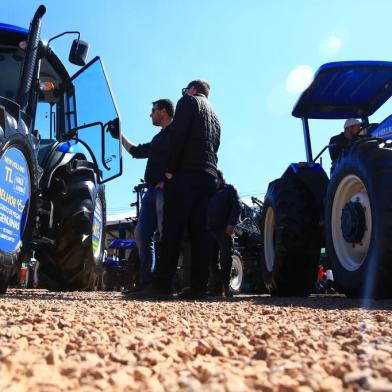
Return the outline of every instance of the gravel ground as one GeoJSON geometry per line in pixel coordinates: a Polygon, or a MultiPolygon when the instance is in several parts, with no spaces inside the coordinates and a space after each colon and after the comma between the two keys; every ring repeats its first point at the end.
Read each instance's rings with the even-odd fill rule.
{"type": "Polygon", "coordinates": [[[229,299],[192,302],[174,300],[162,302],[125,300],[120,293],[52,293],[41,290],[10,290],[0,300],[0,391],[78,391],[222,391],[237,392],[255,390],[274,392],[306,391],[392,391],[392,300],[369,302],[365,304],[338,296],[282,299],[265,296],[239,296],[229,299]]]}

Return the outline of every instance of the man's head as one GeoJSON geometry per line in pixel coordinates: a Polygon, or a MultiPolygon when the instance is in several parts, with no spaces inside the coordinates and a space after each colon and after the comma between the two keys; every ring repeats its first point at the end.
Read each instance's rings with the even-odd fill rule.
{"type": "Polygon", "coordinates": [[[160,99],[153,102],[153,107],[150,116],[152,119],[153,125],[157,126],[161,126],[163,127],[170,123],[174,115],[174,106],[173,102],[169,99],[160,99]]]}
{"type": "Polygon", "coordinates": [[[190,95],[194,95],[198,93],[205,95],[208,98],[210,90],[210,86],[207,81],[201,80],[194,80],[189,83],[187,87],[182,89],[182,92],[184,96],[186,94],[190,95]]]}
{"type": "Polygon", "coordinates": [[[347,119],[344,125],[344,134],[346,138],[351,140],[351,139],[357,135],[361,127],[361,122],[358,120],[354,118],[347,119]]]}

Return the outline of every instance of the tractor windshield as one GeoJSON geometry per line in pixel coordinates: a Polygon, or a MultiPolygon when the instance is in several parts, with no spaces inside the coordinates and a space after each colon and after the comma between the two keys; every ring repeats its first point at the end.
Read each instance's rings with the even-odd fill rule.
{"type": "Polygon", "coordinates": [[[21,69],[23,64],[24,53],[19,47],[4,45],[0,45],[0,96],[12,100],[16,100],[20,78],[21,69]]]}
{"type": "Polygon", "coordinates": [[[120,141],[112,137],[109,131],[109,124],[115,121],[119,124],[119,115],[116,106],[104,68],[100,58],[97,57],[84,68],[71,78],[74,90],[74,94],[70,96],[66,105],[66,111],[68,112],[69,124],[68,129],[78,129],[78,139],[86,143],[94,155],[98,166],[102,174],[102,179],[104,182],[117,176],[121,173],[121,150],[120,141]]]}

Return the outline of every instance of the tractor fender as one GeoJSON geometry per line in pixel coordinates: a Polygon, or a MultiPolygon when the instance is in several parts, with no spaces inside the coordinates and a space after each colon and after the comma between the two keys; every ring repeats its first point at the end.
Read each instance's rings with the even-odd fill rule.
{"type": "Polygon", "coordinates": [[[326,173],[320,164],[316,163],[301,162],[299,163],[292,163],[287,169],[281,177],[294,177],[300,181],[311,193],[315,199],[318,207],[323,215],[325,198],[329,181],[329,179],[326,173]]]}
{"type": "Polygon", "coordinates": [[[66,165],[75,159],[86,160],[95,164],[95,159],[94,159],[86,146],[76,140],[68,140],[70,141],[55,142],[49,146],[41,145],[41,149],[40,164],[43,169],[43,173],[40,184],[40,189],[50,188],[51,183],[54,172],[60,167],[66,165]],[[45,147],[47,151],[44,151],[45,147]]]}

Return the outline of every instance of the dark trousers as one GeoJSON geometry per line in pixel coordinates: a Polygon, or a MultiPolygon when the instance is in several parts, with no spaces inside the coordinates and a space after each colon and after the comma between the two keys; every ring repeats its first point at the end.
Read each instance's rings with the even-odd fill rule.
{"type": "Polygon", "coordinates": [[[211,291],[222,291],[222,285],[225,291],[228,291],[231,276],[232,258],[234,245],[232,237],[225,233],[225,229],[209,231],[208,246],[209,260],[211,291]]]}
{"type": "Polygon", "coordinates": [[[185,229],[188,225],[191,247],[191,259],[192,257],[190,284],[194,290],[206,291],[208,280],[208,263],[206,218],[208,202],[216,188],[216,178],[205,172],[177,173],[171,180],[165,182],[164,193],[165,202],[164,207],[163,230],[160,256],[156,268],[155,284],[159,287],[166,290],[171,286],[172,279],[176,271],[178,262],[181,243],[185,229]]]}

